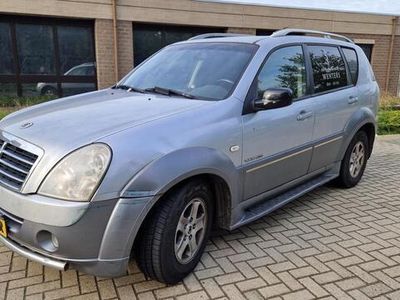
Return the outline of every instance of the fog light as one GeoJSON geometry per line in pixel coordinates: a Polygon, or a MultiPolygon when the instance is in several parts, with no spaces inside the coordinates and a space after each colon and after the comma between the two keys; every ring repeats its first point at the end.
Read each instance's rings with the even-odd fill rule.
{"type": "Polygon", "coordinates": [[[59,247],[59,243],[58,239],[55,235],[48,231],[44,230],[43,230],[37,233],[37,241],[40,247],[45,250],[49,252],[53,252],[57,251],[59,247]]]}

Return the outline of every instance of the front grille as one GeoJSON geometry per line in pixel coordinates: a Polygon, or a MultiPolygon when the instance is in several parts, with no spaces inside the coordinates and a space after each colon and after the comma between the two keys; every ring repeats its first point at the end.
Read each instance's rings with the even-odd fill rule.
{"type": "Polygon", "coordinates": [[[12,189],[20,191],[30,171],[38,158],[38,156],[4,141],[0,139],[0,183],[12,189]]]}

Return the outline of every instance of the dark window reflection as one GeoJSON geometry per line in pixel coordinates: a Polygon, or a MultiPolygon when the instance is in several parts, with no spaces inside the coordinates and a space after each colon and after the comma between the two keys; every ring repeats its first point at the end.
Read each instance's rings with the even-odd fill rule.
{"type": "MultiPolygon", "coordinates": [[[[3,99],[3,97],[13,97],[17,96],[17,88],[15,83],[0,83],[0,99],[3,99]]],[[[0,105],[2,104],[1,102],[0,105]]]]}
{"type": "Polygon", "coordinates": [[[47,96],[49,96],[53,98],[56,98],[58,94],[57,91],[57,83],[53,82],[55,83],[26,83],[22,84],[22,88],[23,96],[26,97],[47,96]]]}
{"type": "Polygon", "coordinates": [[[15,69],[14,69],[12,52],[11,47],[11,39],[10,28],[8,24],[4,23],[0,23],[0,74],[13,74],[15,69]]]}
{"type": "Polygon", "coordinates": [[[343,50],[344,55],[347,62],[352,79],[352,83],[355,84],[356,84],[358,75],[358,60],[356,52],[354,49],[346,48],[342,48],[343,50]]]}
{"type": "Polygon", "coordinates": [[[326,91],[346,86],[347,84],[347,80],[346,69],[344,61],[340,53],[338,48],[329,46],[308,46],[312,64],[314,83],[314,92],[317,93],[326,91]]]}
{"type": "Polygon", "coordinates": [[[366,56],[371,63],[372,60],[372,56],[373,44],[357,44],[364,52],[366,56]]]}
{"type": "Polygon", "coordinates": [[[261,71],[258,77],[258,97],[262,99],[264,91],[270,88],[290,88],[293,92],[295,98],[302,97],[306,92],[306,74],[304,56],[301,46],[294,46],[280,49],[271,54],[261,71]]]}
{"type": "Polygon", "coordinates": [[[257,29],[256,31],[256,35],[259,36],[268,36],[272,34],[275,30],[261,29],[257,29]]]}
{"type": "MultiPolygon", "coordinates": [[[[94,62],[93,40],[91,28],[82,28],[71,26],[58,26],[58,36],[60,56],[60,64],[61,72],[64,73],[68,71],[77,66],[85,63],[94,62]]],[[[81,75],[89,75],[87,74],[78,74],[81,75]]]]}
{"type": "Polygon", "coordinates": [[[21,72],[23,74],[55,74],[55,59],[53,33],[51,26],[43,25],[17,24],[16,27],[17,40],[18,54],[21,72]]]}
{"type": "Polygon", "coordinates": [[[172,26],[153,24],[133,24],[134,48],[134,60],[135,66],[139,65],[143,61],[162,48],[170,44],[188,39],[194,36],[206,33],[219,32],[225,32],[224,28],[191,27],[185,26],[172,26]]]}
{"type": "Polygon", "coordinates": [[[3,16],[0,23],[0,106],[6,97],[22,96],[40,100],[72,95],[95,90],[96,86],[96,69],[93,33],[93,23],[79,20],[68,21],[29,17],[13,17],[3,16]]]}
{"type": "Polygon", "coordinates": [[[94,76],[95,74],[95,64],[93,63],[86,63],[79,65],[75,66],[66,72],[64,75],[69,76],[94,76]]]}
{"type": "Polygon", "coordinates": [[[94,91],[96,88],[96,84],[94,83],[62,83],[62,90],[63,96],[69,96],[87,92],[94,91]]]}
{"type": "MultiPolygon", "coordinates": [[[[68,96],[87,92],[92,91],[96,89],[96,85],[92,82],[64,82],[61,83],[62,91],[63,96],[68,96]]],[[[67,71],[63,76],[95,76],[95,63],[86,63],[74,67],[67,71]]],[[[58,87],[57,83],[38,82],[36,90],[41,95],[58,95],[58,87]]]]}

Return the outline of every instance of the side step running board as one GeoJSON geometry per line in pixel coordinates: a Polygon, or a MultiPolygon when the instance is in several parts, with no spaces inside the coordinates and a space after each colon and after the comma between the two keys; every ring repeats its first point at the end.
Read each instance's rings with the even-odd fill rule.
{"type": "Polygon", "coordinates": [[[337,177],[339,175],[330,173],[330,174],[323,173],[323,174],[308,181],[286,192],[275,197],[255,205],[248,208],[244,211],[244,215],[240,222],[234,226],[235,228],[244,225],[262,217],[268,214],[303,195],[328,182],[337,177]]]}

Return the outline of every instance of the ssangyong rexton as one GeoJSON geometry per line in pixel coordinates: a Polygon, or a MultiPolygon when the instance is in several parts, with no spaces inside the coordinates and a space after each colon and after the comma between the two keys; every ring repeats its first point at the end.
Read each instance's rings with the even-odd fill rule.
{"type": "Polygon", "coordinates": [[[324,183],[334,180],[343,187],[353,187],[360,181],[373,147],[379,89],[366,56],[360,48],[343,36],[302,30],[286,29],[267,37],[249,36],[203,36],[166,47],[143,63],[112,88],[49,102],[21,110],[3,119],[0,124],[0,241],[14,251],[34,261],[60,269],[72,267],[87,273],[103,276],[116,276],[125,273],[132,252],[144,274],[160,281],[174,284],[190,273],[199,261],[213,225],[231,230],[265,215],[324,183]]]}

